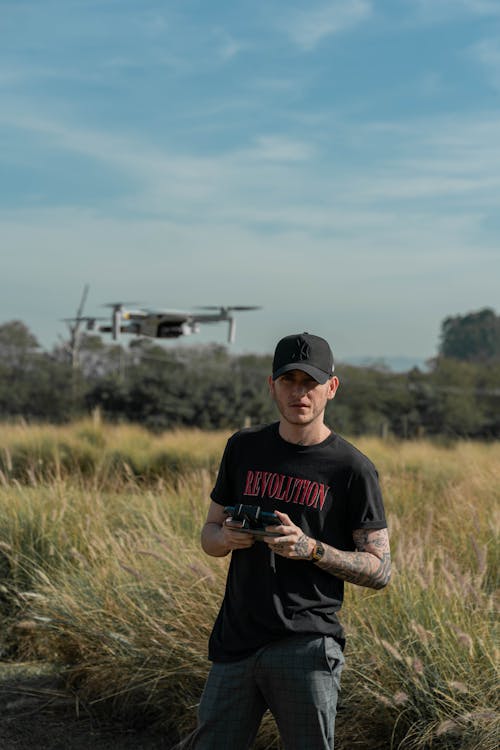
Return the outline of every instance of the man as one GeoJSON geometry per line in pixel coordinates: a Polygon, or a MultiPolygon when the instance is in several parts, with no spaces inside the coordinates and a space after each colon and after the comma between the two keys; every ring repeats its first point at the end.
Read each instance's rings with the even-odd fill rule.
{"type": "Polygon", "coordinates": [[[199,707],[199,723],[190,745],[198,750],[244,750],[251,746],[266,708],[274,715],[286,750],[331,750],[334,746],[334,728],[339,681],[343,663],[344,635],[336,614],[342,606],[344,581],[380,590],[390,578],[390,551],[384,511],[376,469],[364,455],[334,432],[323,422],[327,403],[334,398],[340,381],[334,374],[333,354],[326,340],[304,332],[286,337],[277,343],[268,387],[280,413],[279,423],[243,430],[228,439],[200,542],[205,552],[213,556],[231,555],[224,599],[210,638],[209,657],[213,663],[199,707]],[[266,527],[269,536],[258,537],[242,532],[224,510],[225,505],[250,504],[276,514],[279,525],[266,527]]]}

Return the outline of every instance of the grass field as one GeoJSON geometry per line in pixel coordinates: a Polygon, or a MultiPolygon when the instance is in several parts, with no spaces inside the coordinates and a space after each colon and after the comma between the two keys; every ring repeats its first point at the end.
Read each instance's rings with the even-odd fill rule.
{"type": "MultiPolygon", "coordinates": [[[[193,727],[197,702],[207,673],[206,642],[222,596],[227,560],[206,557],[199,547],[199,533],[226,434],[192,431],[153,436],[137,427],[112,427],[91,420],[66,427],[4,427],[0,440],[0,646],[4,661],[35,661],[59,670],[82,698],[128,719],[161,722],[167,731],[183,733],[193,727]]],[[[348,635],[347,658],[337,729],[338,749],[434,749],[495,750],[499,745],[498,662],[495,598],[498,585],[498,514],[500,494],[500,445],[460,442],[446,447],[424,442],[394,442],[366,438],[355,442],[379,467],[389,521],[394,563],[393,581],[381,593],[348,585],[342,619],[348,635]]],[[[273,723],[267,719],[256,744],[259,749],[280,747],[273,723]]]]}

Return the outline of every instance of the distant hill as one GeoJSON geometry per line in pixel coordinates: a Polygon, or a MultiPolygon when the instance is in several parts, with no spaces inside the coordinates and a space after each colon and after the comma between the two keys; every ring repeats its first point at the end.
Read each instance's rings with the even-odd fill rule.
{"type": "Polygon", "coordinates": [[[428,358],[424,358],[404,356],[386,356],[376,357],[356,356],[350,357],[344,360],[344,364],[360,367],[372,367],[383,366],[394,372],[407,372],[416,367],[422,371],[429,371],[427,366],[428,358]]]}

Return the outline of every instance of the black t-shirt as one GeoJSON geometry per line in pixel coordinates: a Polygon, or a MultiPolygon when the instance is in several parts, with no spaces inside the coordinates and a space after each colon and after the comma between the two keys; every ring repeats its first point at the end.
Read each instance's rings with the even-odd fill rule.
{"type": "MultiPolygon", "coordinates": [[[[278,422],[268,426],[241,430],[228,440],[211,499],[221,505],[249,504],[261,506],[264,511],[283,511],[309,536],[341,550],[355,550],[352,533],[355,529],[379,529],[387,527],[376,469],[370,460],[344,439],[333,433],[322,443],[308,446],[295,445],[280,438],[278,422]]],[[[251,548],[232,551],[224,598],[209,641],[209,658],[214,661],[228,662],[244,658],[267,643],[294,634],[331,635],[344,645],[343,631],[336,614],[342,605],[344,588],[342,580],[322,570],[311,561],[293,560],[276,555],[261,541],[256,541],[251,548]]]]}

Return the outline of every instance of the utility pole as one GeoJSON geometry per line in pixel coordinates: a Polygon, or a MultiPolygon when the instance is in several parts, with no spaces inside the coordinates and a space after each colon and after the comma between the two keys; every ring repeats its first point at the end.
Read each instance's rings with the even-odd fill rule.
{"type": "Polygon", "coordinates": [[[80,361],[79,357],[81,333],[80,328],[83,321],[83,312],[88,294],[89,290],[89,284],[85,284],[75,318],[70,320],[66,320],[70,335],[68,341],[63,344],[66,352],[68,353],[71,366],[71,391],[73,408],[76,404],[77,396],[77,384],[80,361]]]}

